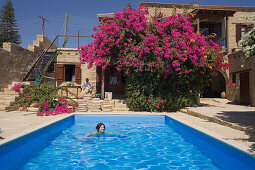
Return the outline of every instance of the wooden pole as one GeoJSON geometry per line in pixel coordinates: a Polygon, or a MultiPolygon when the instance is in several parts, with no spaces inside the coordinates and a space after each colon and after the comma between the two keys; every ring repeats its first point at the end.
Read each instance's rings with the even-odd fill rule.
{"type": "Polygon", "coordinates": [[[79,29],[78,31],[78,49],[79,47],[79,29]]]}
{"type": "Polygon", "coordinates": [[[44,37],[44,32],[45,26],[44,28],[45,22],[45,21],[49,21],[44,18],[45,17],[39,16],[42,20],[42,34],[44,37]]]}
{"type": "Polygon", "coordinates": [[[65,23],[64,36],[64,40],[66,37],[67,27],[68,15],[66,12],[65,17],[65,23]]]}
{"type": "Polygon", "coordinates": [[[227,52],[229,52],[229,44],[228,31],[228,16],[226,16],[226,44],[227,52]]]}

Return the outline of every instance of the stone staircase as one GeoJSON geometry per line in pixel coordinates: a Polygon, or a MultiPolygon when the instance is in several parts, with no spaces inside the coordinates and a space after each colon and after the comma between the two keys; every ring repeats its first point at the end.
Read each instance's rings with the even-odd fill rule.
{"type": "MultiPolygon", "coordinates": [[[[0,111],[6,111],[13,110],[12,105],[13,102],[17,101],[20,97],[21,95],[22,97],[22,92],[18,92],[12,91],[12,88],[16,82],[12,82],[12,84],[8,85],[8,88],[4,88],[4,91],[2,92],[0,92],[0,111]]],[[[29,82],[25,82],[23,83],[30,84],[30,82],[29,82]]]]}
{"type": "Polygon", "coordinates": [[[79,105],[77,109],[75,110],[78,112],[88,112],[86,111],[95,112],[99,112],[104,111],[102,112],[120,111],[128,111],[129,109],[128,107],[127,109],[126,101],[122,99],[121,100],[119,99],[107,100],[109,99],[101,100],[99,99],[101,98],[92,98],[92,96],[90,95],[85,95],[83,99],[74,99],[79,105]]]}
{"type": "Polygon", "coordinates": [[[114,104],[113,109],[115,111],[129,111],[129,108],[127,107],[126,100],[122,99],[113,99],[114,104]]]}

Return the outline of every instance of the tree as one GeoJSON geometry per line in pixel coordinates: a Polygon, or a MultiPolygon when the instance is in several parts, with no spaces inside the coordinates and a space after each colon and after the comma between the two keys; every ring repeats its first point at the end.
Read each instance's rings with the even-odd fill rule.
{"type": "Polygon", "coordinates": [[[11,0],[7,0],[6,4],[3,6],[0,12],[0,47],[2,47],[4,41],[5,42],[11,42],[19,45],[21,42],[21,38],[19,34],[18,33],[18,26],[15,19],[14,9],[11,0]]]}
{"type": "Polygon", "coordinates": [[[219,46],[212,41],[207,42],[204,36],[194,32],[192,25],[188,17],[178,13],[168,17],[164,17],[160,14],[150,17],[147,7],[139,7],[138,10],[127,7],[123,11],[115,13],[114,19],[106,19],[93,29],[96,33],[91,36],[96,39],[85,47],[81,47],[79,51],[81,55],[81,62],[89,63],[88,67],[96,66],[100,66],[104,69],[109,66],[115,66],[118,71],[126,74],[126,89],[127,103],[130,109],[136,111],[173,111],[188,106],[194,105],[199,93],[208,85],[211,73],[215,70],[223,69],[227,67],[227,63],[224,62],[224,53],[220,51],[219,46]]]}

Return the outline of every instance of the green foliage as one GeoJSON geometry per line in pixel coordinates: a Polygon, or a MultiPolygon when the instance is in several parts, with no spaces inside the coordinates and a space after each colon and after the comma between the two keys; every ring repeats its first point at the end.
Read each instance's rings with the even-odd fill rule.
{"type": "Polygon", "coordinates": [[[164,75],[159,73],[143,72],[139,74],[131,72],[126,76],[126,93],[127,97],[126,101],[130,109],[134,111],[176,111],[180,109],[188,106],[192,106],[196,105],[196,100],[199,93],[201,93],[208,83],[209,75],[209,71],[205,73],[201,76],[201,70],[197,69],[198,70],[193,70],[188,74],[174,74],[168,77],[164,77],[164,75]]]}
{"type": "Polygon", "coordinates": [[[242,37],[241,41],[240,42],[241,46],[242,44],[242,50],[244,53],[247,59],[248,58],[255,56],[255,28],[252,29],[252,30],[242,37]]]}
{"type": "Polygon", "coordinates": [[[42,84],[34,85],[25,85],[24,92],[24,97],[19,100],[20,101],[15,102],[15,103],[20,105],[26,108],[26,107],[30,107],[33,103],[34,106],[39,108],[39,110],[40,112],[43,108],[46,102],[49,106],[49,108],[56,108],[54,107],[59,106],[63,105],[63,104],[75,107],[78,104],[71,99],[67,97],[61,97],[61,101],[60,99],[59,101],[60,96],[58,95],[58,91],[62,88],[60,87],[50,87],[49,84],[51,83],[40,83],[42,84]],[[65,101],[64,104],[62,100],[66,100],[65,101]]]}
{"type": "Polygon", "coordinates": [[[64,38],[63,44],[63,48],[65,48],[67,44],[68,39],[69,37],[68,36],[64,38]]]}
{"type": "Polygon", "coordinates": [[[4,41],[5,42],[9,42],[14,43],[19,45],[21,42],[21,38],[19,34],[18,33],[18,27],[15,18],[14,9],[11,0],[7,0],[6,4],[3,6],[0,12],[0,47],[2,47],[4,41]]]}

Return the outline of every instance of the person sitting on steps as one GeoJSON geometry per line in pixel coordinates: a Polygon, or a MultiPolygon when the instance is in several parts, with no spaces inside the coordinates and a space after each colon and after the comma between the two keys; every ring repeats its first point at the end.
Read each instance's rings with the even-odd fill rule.
{"type": "Polygon", "coordinates": [[[77,97],[81,98],[84,97],[85,94],[91,94],[93,89],[93,85],[90,83],[88,78],[86,78],[86,84],[85,82],[82,86],[82,90],[79,96],[77,97]]]}

